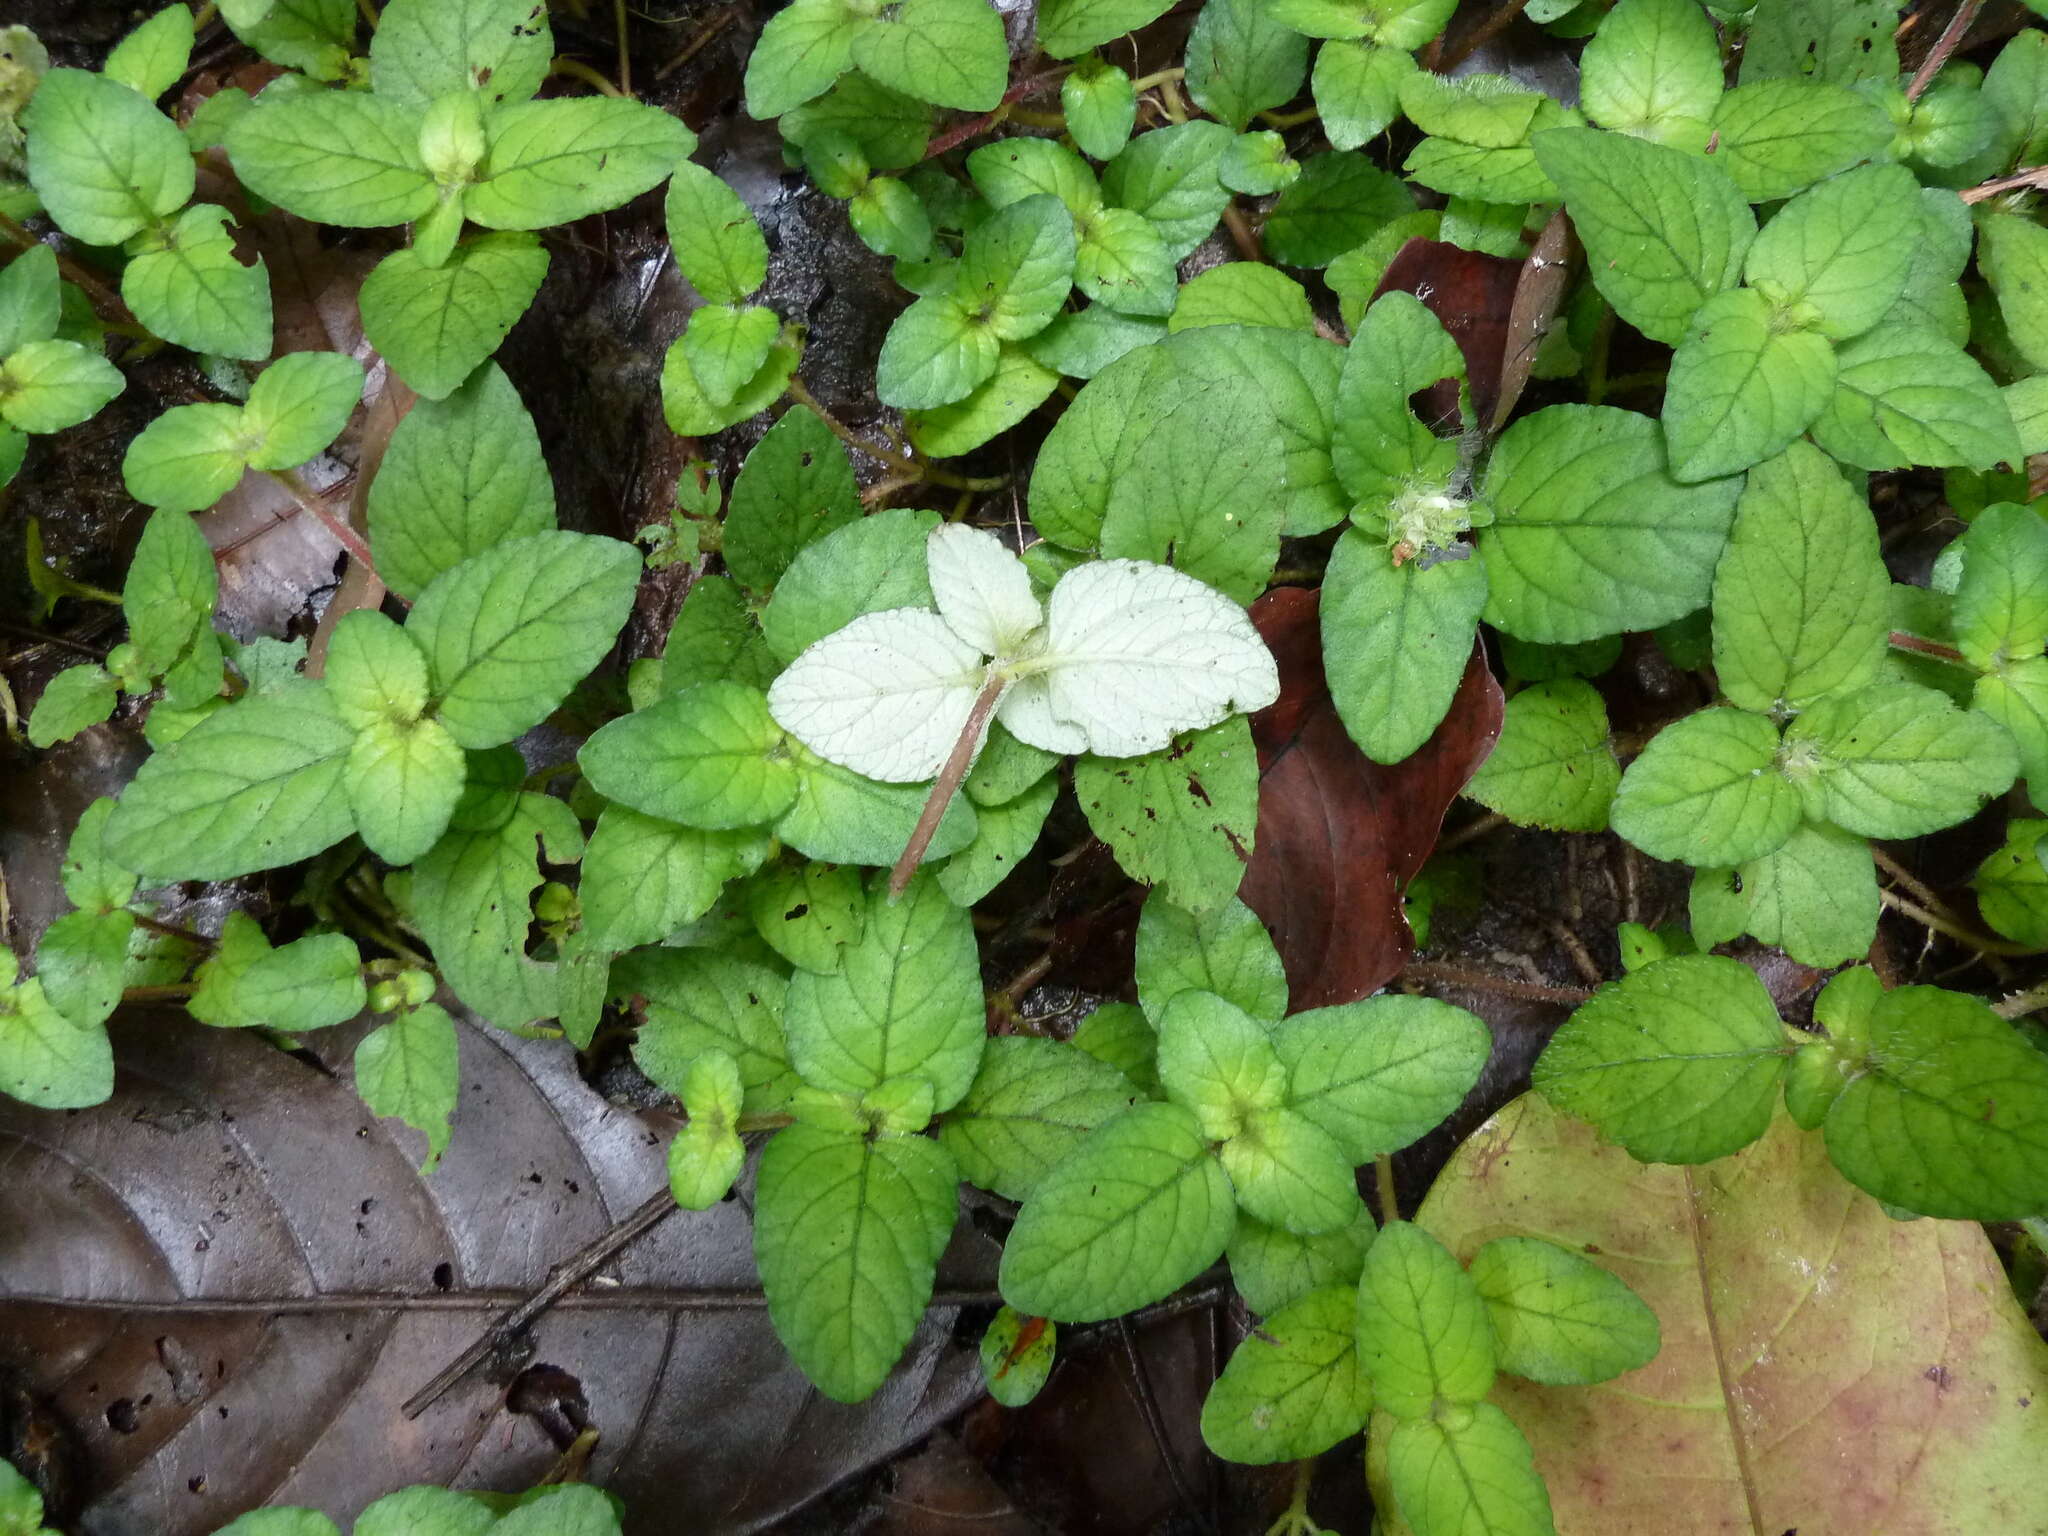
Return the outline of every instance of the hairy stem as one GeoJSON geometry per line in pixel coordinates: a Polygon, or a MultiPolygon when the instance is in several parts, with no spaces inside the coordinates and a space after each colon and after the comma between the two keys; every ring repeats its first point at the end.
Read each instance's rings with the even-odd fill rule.
{"type": "Polygon", "coordinates": [[[966,776],[998,702],[1012,680],[1006,674],[992,673],[975,699],[962,730],[935,781],[903,853],[892,870],[889,885],[889,899],[893,902],[901,897],[915,873],[945,813],[966,776]]]}
{"type": "Polygon", "coordinates": [[[1909,103],[1917,102],[1933,79],[1954,54],[1983,6],[1983,0],[1960,0],[1948,24],[1911,78],[1905,94],[1909,103]]]}

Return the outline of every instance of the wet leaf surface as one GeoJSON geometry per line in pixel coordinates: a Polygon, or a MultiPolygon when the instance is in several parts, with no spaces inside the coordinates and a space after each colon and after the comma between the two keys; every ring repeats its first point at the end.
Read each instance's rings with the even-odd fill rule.
{"type": "Polygon", "coordinates": [[[1266,594],[1252,608],[1254,620],[1279,661],[1282,689],[1279,700],[1252,720],[1262,773],[1255,852],[1239,895],[1272,931],[1288,975],[1292,1012],[1351,1001],[1370,995],[1399,972],[1413,951],[1413,940],[1401,906],[1401,893],[1434,848],[1445,812],[1498,739],[1504,696],[1477,649],[1443,722],[1416,752],[1397,765],[1373,764],[1350,740],[1331,700],[1321,669],[1317,592],[1288,587],[1266,594]]]}

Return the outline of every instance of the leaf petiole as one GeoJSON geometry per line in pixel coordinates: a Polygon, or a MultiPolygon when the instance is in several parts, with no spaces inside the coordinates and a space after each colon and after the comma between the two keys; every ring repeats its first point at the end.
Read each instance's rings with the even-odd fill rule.
{"type": "Polygon", "coordinates": [[[971,766],[978,747],[996,707],[1014,678],[1009,670],[994,667],[978,693],[961,732],[935,780],[906,847],[891,872],[888,897],[892,903],[903,895],[940,823],[971,766]]]}

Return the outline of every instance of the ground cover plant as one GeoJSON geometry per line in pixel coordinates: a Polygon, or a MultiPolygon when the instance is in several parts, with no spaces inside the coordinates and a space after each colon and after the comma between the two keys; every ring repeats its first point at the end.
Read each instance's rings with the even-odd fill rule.
{"type": "MultiPolygon", "coordinates": [[[[2048,588],[2047,32],[2015,6],[1669,0],[1039,0],[795,0],[764,18],[518,0],[225,0],[156,11],[105,48],[58,61],[27,27],[7,33],[0,201],[0,469],[21,506],[74,433],[108,432],[124,527],[116,590],[21,517],[22,644],[0,699],[22,763],[118,760],[101,794],[35,834],[52,897],[23,880],[0,985],[0,1081],[22,1146],[162,1120],[129,1100],[230,1050],[318,1063],[403,1141],[423,1206],[524,1136],[478,1080],[515,1047],[534,1115],[655,1127],[667,1188],[588,1245],[541,1243],[554,1275],[439,1377],[334,1413],[374,1445],[455,1393],[536,1418],[555,1444],[491,1498],[392,1473],[246,1479],[246,1507],[168,1507],[173,1450],[90,1446],[85,1478],[0,1466],[0,1530],[229,1530],[241,1536],[620,1530],[621,1502],[590,1487],[636,1454],[575,1388],[510,1380],[536,1317],[657,1227],[742,1246],[754,1283],[693,1291],[760,1308],[809,1391],[849,1406],[921,1389],[949,1331],[975,1359],[974,1389],[1021,1413],[1096,1350],[1121,1349],[1188,1528],[1535,1533],[1661,1528],[2031,1530],[2048,1493],[2040,1298],[2048,1267],[2048,588]],[[687,285],[658,358],[595,345],[550,360],[660,398],[653,517],[557,488],[574,432],[512,350],[564,269],[644,226],[642,286],[687,285]],[[897,298],[860,348],[810,325],[777,207],[802,198],[897,298]],[[631,88],[634,25],[684,27],[673,67],[731,48],[729,114],[631,88]],[[1153,1401],[1135,1331],[1192,1310],[1215,1319],[1210,1368],[1173,1426],[1153,1401]],[[1537,866],[1599,859],[1608,894],[1543,917],[1562,981],[1502,939],[1537,866]],[[256,517],[313,541],[313,574],[261,623],[230,530],[256,517]],[[1173,1442],[1195,1432],[1216,1462],[1280,1470],[1196,1499],[1173,1442]],[[344,263],[349,327],[303,272],[344,263]],[[123,1010],[169,1005],[142,1046],[123,1010]],[[616,45],[608,75],[562,36],[616,45]],[[768,145],[771,175],[712,145],[768,145]]],[[[67,1318],[62,1233],[10,1291],[67,1318]]],[[[314,1292],[418,1304],[354,1259],[314,1292]]],[[[675,1529],[636,1497],[624,1529],[675,1529]]]]}

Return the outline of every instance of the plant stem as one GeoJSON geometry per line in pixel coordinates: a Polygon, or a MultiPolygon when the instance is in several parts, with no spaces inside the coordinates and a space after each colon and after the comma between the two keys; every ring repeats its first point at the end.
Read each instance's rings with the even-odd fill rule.
{"type": "Polygon", "coordinates": [[[124,1005],[177,1001],[182,1001],[192,996],[196,989],[196,983],[177,983],[165,985],[131,987],[123,991],[121,1000],[124,1005]]]}
{"type": "Polygon", "coordinates": [[[1249,262],[1262,262],[1264,258],[1258,234],[1252,227],[1244,212],[1233,199],[1223,210],[1223,221],[1242,258],[1249,262]]]}
{"type": "Polygon", "coordinates": [[[1894,648],[1915,653],[1958,666],[1969,666],[1967,660],[1957,648],[1900,631],[1891,631],[1887,642],[1894,648]]]}
{"type": "Polygon", "coordinates": [[[735,6],[727,5],[700,28],[677,54],[664,63],[656,72],[655,80],[662,80],[686,63],[706,46],[734,20],[735,6]]]}
{"type": "Polygon", "coordinates": [[[1505,0],[1489,18],[1473,30],[1454,54],[1446,56],[1439,50],[1428,66],[1432,71],[1448,75],[1458,65],[1505,30],[1524,10],[1528,0],[1505,0]]]}
{"type": "Polygon", "coordinates": [[[1131,82],[1131,88],[1134,94],[1139,94],[1152,87],[1182,80],[1185,76],[1185,68],[1176,67],[1161,70],[1141,77],[1131,82]]]}
{"type": "Polygon", "coordinates": [[[2035,189],[2048,184],[2048,166],[2033,166],[1962,191],[1959,196],[1967,205],[1981,202],[2006,192],[2024,189],[2035,189]]]}
{"type": "Polygon", "coordinates": [[[578,80],[589,85],[606,96],[618,98],[624,96],[617,85],[583,61],[565,56],[557,56],[551,65],[550,72],[578,80]]]}
{"type": "Polygon", "coordinates": [[[1381,1225],[1399,1219],[1399,1210],[1393,1166],[1390,1156],[1383,1154],[1374,1158],[1375,1187],[1381,1225]]]}
{"type": "Polygon", "coordinates": [[[1400,978],[1443,987],[1458,987],[1532,1001],[1546,1002],[1575,1007],[1592,997],[1589,989],[1553,986],[1516,980],[1435,962],[1412,962],[1401,973],[1400,978]]]}
{"type": "Polygon", "coordinates": [[[1911,78],[1906,91],[1906,100],[1915,104],[1936,75],[1956,51],[1982,7],[1984,0],[1960,0],[1948,24],[1911,78]]]}
{"type": "Polygon", "coordinates": [[[616,49],[618,60],[618,84],[620,96],[631,98],[632,94],[628,15],[625,0],[614,0],[616,49]]]}
{"type": "Polygon", "coordinates": [[[138,925],[167,937],[190,943],[209,951],[217,947],[218,941],[194,930],[178,925],[165,922],[147,914],[136,912],[135,917],[138,925]]]}
{"type": "Polygon", "coordinates": [[[2038,955],[2043,951],[1993,938],[1976,932],[1959,921],[1932,911],[1891,889],[1882,889],[1880,895],[1883,903],[1920,923],[1924,927],[1951,938],[1983,955],[2022,958],[2038,955]]]}
{"type": "Polygon", "coordinates": [[[2048,1006],[2048,982],[2042,982],[2026,990],[2013,994],[1993,1005],[1993,1011],[2003,1018],[2013,1021],[2048,1006]]]}
{"type": "Polygon", "coordinates": [[[285,489],[301,509],[313,515],[332,534],[352,560],[364,567],[371,576],[381,582],[368,545],[356,530],[335,514],[324,498],[307,486],[294,470],[264,471],[285,489]]]}
{"type": "Polygon", "coordinates": [[[863,438],[837,420],[793,374],[785,389],[790,398],[814,411],[833,433],[846,445],[876,460],[898,475],[907,477],[911,483],[928,483],[966,492],[983,492],[997,489],[1007,483],[1006,477],[973,478],[955,475],[901,454],[863,438]]]}
{"type": "Polygon", "coordinates": [[[991,674],[974,700],[964,726],[935,781],[903,853],[892,870],[889,885],[889,901],[899,900],[912,879],[945,813],[970,768],[997,704],[1011,681],[999,673],[991,674]]]}
{"type": "Polygon", "coordinates": [[[1070,71],[1064,66],[1015,83],[1006,91],[1002,101],[994,111],[960,122],[930,139],[923,158],[928,160],[943,154],[999,123],[1016,103],[1030,99],[1048,88],[1059,84],[1070,71]]]}

